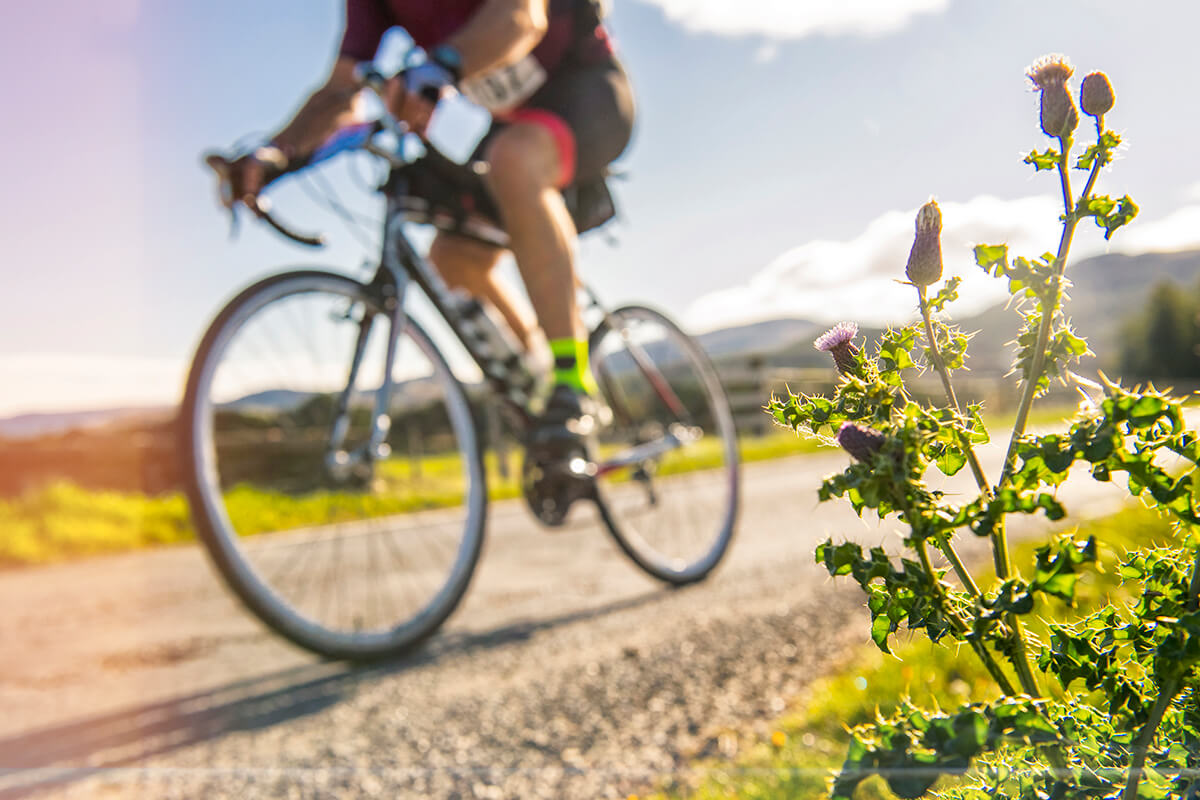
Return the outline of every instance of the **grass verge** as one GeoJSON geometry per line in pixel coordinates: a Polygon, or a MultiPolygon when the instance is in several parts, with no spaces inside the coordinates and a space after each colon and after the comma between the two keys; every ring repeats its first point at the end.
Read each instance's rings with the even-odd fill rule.
{"type": "MultiPolygon", "coordinates": [[[[151,497],[137,493],[89,490],[67,483],[57,483],[8,499],[0,499],[0,567],[40,564],[194,540],[195,536],[186,504],[179,493],[151,497]]],[[[462,496],[461,462],[454,456],[423,458],[419,483],[414,481],[411,466],[399,459],[380,466],[380,475],[392,490],[381,496],[349,492],[320,492],[299,498],[242,486],[232,491],[229,511],[239,529],[249,534],[314,524],[458,505],[462,496]]],[[[740,439],[739,454],[743,464],[817,452],[824,449],[818,441],[780,429],[765,436],[740,439]]],[[[661,475],[679,474],[718,466],[722,461],[719,442],[710,438],[666,456],[658,468],[661,475]]],[[[489,496],[493,501],[520,497],[520,453],[509,457],[507,475],[503,474],[494,453],[487,454],[489,496]]],[[[1064,408],[1051,408],[1039,418],[1046,424],[1054,424],[1070,412],[1064,408]]],[[[999,421],[988,420],[989,428],[998,429],[999,421]]]]}
{"type": "MultiPolygon", "coordinates": [[[[796,800],[800,798],[825,798],[828,776],[842,764],[848,741],[846,728],[871,721],[878,710],[886,715],[894,711],[900,699],[907,696],[919,705],[954,708],[963,703],[993,698],[995,686],[972,652],[931,645],[923,636],[893,647],[899,658],[888,657],[868,643],[849,655],[842,670],[813,683],[787,713],[769,724],[773,732],[769,740],[753,742],[735,757],[696,765],[699,780],[692,786],[650,795],[642,800],[744,800],[796,800]]],[[[1115,566],[1125,551],[1135,546],[1166,545],[1177,541],[1170,524],[1152,511],[1138,506],[1079,527],[1079,536],[1095,535],[1100,549],[1102,572],[1086,574],[1077,585],[1077,602],[1082,609],[1127,599],[1115,566]]],[[[859,786],[856,800],[895,800],[882,781],[874,778],[859,786]]],[[[1057,602],[1039,607],[1043,620],[1054,621],[1067,616],[1068,608],[1057,602]]],[[[1026,542],[1013,549],[1015,563],[1032,563],[1032,551],[1040,542],[1026,542]]],[[[1028,618],[1030,634],[1041,636],[1046,626],[1034,615],[1028,618]]]]}
{"type": "MultiPolygon", "coordinates": [[[[33,565],[189,541],[195,538],[187,505],[179,492],[155,497],[137,493],[91,490],[61,481],[26,493],[16,498],[0,499],[0,566],[33,565]]],[[[227,494],[229,513],[237,529],[247,534],[460,505],[464,494],[460,460],[454,456],[425,458],[420,462],[420,476],[414,476],[412,465],[400,459],[380,465],[379,473],[385,490],[373,493],[343,492],[315,492],[294,496],[239,485],[227,494]]],[[[818,444],[782,431],[767,436],[743,439],[738,445],[744,463],[815,452],[818,444]]],[[[722,462],[718,441],[707,438],[686,449],[667,455],[660,466],[661,475],[676,474],[714,467],[722,462]]],[[[506,475],[502,474],[495,454],[489,452],[486,461],[490,499],[502,500],[520,497],[520,453],[510,456],[506,475]]]]}

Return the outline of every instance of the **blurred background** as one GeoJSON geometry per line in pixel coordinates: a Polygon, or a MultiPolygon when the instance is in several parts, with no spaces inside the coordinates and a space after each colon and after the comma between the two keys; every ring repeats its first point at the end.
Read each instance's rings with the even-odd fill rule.
{"type": "MultiPolygon", "coordinates": [[[[1136,223],[1108,243],[1089,225],[1077,239],[1077,256],[1162,254],[1200,246],[1200,174],[1186,148],[1200,112],[1191,100],[1190,33],[1200,20],[1194,4],[1164,1],[1136,10],[1121,2],[1004,3],[939,0],[824,4],[766,0],[736,5],[713,0],[617,0],[609,19],[640,98],[637,136],[621,165],[630,178],[615,185],[622,212],[610,245],[602,235],[585,242],[581,259],[584,276],[609,301],[637,299],[656,304],[701,333],[766,320],[816,323],[852,319],[867,327],[905,318],[912,298],[898,285],[914,210],[932,194],[944,207],[948,270],[968,277],[959,317],[984,311],[1004,296],[972,266],[969,244],[1004,240],[1031,256],[1055,248],[1056,185],[1019,162],[1023,152],[1048,145],[1036,126],[1036,94],[1022,92],[1025,66],[1044,53],[1064,52],[1077,67],[1076,80],[1098,68],[1110,74],[1118,99],[1109,124],[1131,134],[1106,186],[1117,196],[1128,192],[1143,209],[1136,223]]],[[[169,405],[180,396],[184,366],[209,316],[237,287],[284,264],[320,262],[354,274],[371,257],[376,228],[353,232],[317,200],[323,192],[307,178],[293,178],[276,190],[276,206],[299,227],[326,230],[333,243],[324,253],[305,252],[250,224],[232,241],[199,154],[273,132],[327,71],[338,42],[342,11],[338,0],[185,3],[51,0],[15,8],[3,35],[4,105],[13,110],[0,161],[7,182],[0,211],[7,283],[0,306],[0,416],[169,405]]],[[[1155,302],[1194,306],[1194,263],[1154,257],[1133,263],[1111,258],[1077,274],[1079,327],[1095,337],[1108,335],[1083,317],[1095,311],[1107,330],[1139,310],[1160,278],[1173,278],[1178,291],[1155,302]]],[[[347,159],[322,171],[342,202],[357,214],[378,216],[372,165],[347,159]]],[[[459,107],[439,119],[434,139],[461,156],[482,131],[483,117],[459,107]]],[[[757,330],[754,347],[782,344],[798,329],[794,325],[757,330]]],[[[385,59],[405,49],[400,33],[385,45],[385,59]]]]}
{"type": "MultiPolygon", "coordinates": [[[[691,592],[667,593],[623,562],[597,526],[547,537],[516,502],[492,516],[496,534],[472,595],[429,650],[398,666],[360,673],[287,648],[236,607],[193,547],[126,552],[192,538],[176,467],[174,419],[190,357],[212,315],[244,284],[292,265],[319,265],[363,277],[378,254],[381,171],[367,157],[346,157],[280,182],[271,192],[277,211],[296,228],[329,234],[325,251],[300,249],[247,220],[233,239],[201,153],[251,144],[277,129],[326,74],[340,40],[343,0],[43,0],[11,5],[0,33],[0,102],[8,111],[0,158],[4,290],[0,292],[0,609],[0,708],[0,768],[35,770],[60,765],[190,764],[199,770],[297,766],[302,784],[335,763],[349,782],[388,754],[400,768],[433,763],[431,781],[453,774],[449,765],[505,764],[516,782],[530,763],[596,784],[586,791],[547,790],[546,796],[621,796],[696,757],[737,753],[735,725],[769,718],[844,652],[861,599],[832,593],[812,566],[812,543],[835,531],[886,542],[887,530],[816,508],[811,490],[844,456],[747,466],[740,537],[716,579],[691,592]],[[125,556],[25,569],[115,551],[125,556]]],[[[639,98],[637,130],[614,183],[620,218],[580,244],[581,274],[607,303],[648,302],[679,319],[709,350],[734,402],[745,452],[763,459],[799,452],[796,438],[773,430],[761,407],[772,390],[827,388],[833,372],[811,341],[833,322],[856,321],[864,338],[914,317],[912,290],[902,280],[917,209],[933,195],[943,209],[946,273],[964,278],[954,320],[976,335],[960,392],[1002,414],[1013,399],[1001,393],[1017,323],[1004,290],[973,265],[973,244],[1009,242],[1014,253],[1035,258],[1058,245],[1058,180],[1020,162],[1028,151],[1048,147],[1024,69],[1044,53],[1066,53],[1080,78],[1103,69],[1118,96],[1107,121],[1126,141],[1099,190],[1135,199],[1142,213],[1110,242],[1089,222],[1077,232],[1071,269],[1074,324],[1098,354],[1081,369],[1193,390],[1200,379],[1200,173],[1192,145],[1200,120],[1193,49],[1200,8],[1195,2],[907,0],[613,0],[609,22],[639,98]]],[[[451,155],[465,157],[488,123],[481,111],[455,100],[440,111],[431,138],[451,155]]],[[[396,68],[409,46],[402,31],[385,40],[380,62],[396,68]]],[[[512,786],[483,797],[540,795],[512,786]]]]}

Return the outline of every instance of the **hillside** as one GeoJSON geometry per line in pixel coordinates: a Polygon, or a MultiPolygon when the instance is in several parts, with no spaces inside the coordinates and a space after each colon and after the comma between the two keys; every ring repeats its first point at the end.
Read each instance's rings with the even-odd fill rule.
{"type": "MultiPolygon", "coordinates": [[[[1200,279],[1200,251],[1129,256],[1116,254],[1095,257],[1072,264],[1069,274],[1071,278],[1069,314],[1078,333],[1088,339],[1093,350],[1102,356],[1093,361],[1092,368],[1113,369],[1117,338],[1125,320],[1142,310],[1154,286],[1164,280],[1172,281],[1185,289],[1192,290],[1200,279]]],[[[1007,344],[1018,334],[1019,316],[1002,304],[971,317],[955,320],[966,332],[978,332],[971,344],[971,368],[980,372],[1005,372],[1011,364],[1012,354],[1007,344]]],[[[795,331],[795,336],[774,338],[765,335],[755,340],[743,337],[746,346],[737,354],[728,351],[722,354],[727,359],[735,355],[758,358],[768,365],[782,367],[825,366],[827,358],[812,348],[811,342],[824,326],[796,323],[791,329],[780,327],[763,329],[763,334],[778,330],[795,331]]],[[[879,336],[880,330],[863,328],[859,337],[871,340],[879,336]]],[[[750,335],[754,325],[738,329],[750,335]]],[[[776,320],[770,325],[779,326],[782,320],[776,320]]]]}
{"type": "MultiPolygon", "coordinates": [[[[1200,250],[1177,253],[1153,253],[1134,256],[1104,255],[1073,263],[1070,313],[1078,333],[1089,339],[1093,349],[1111,360],[1123,321],[1143,308],[1154,285],[1167,279],[1191,290],[1200,278],[1200,250]]],[[[812,341],[826,326],[804,319],[782,318],[729,327],[699,335],[700,342],[721,368],[740,368],[751,362],[770,367],[826,367],[828,358],[812,349],[812,341]]],[[[0,439],[29,441],[41,437],[59,435],[71,430],[160,424],[172,416],[173,408],[139,409],[105,409],[56,414],[28,414],[0,420],[0,439]]],[[[1000,305],[972,317],[956,321],[966,331],[979,331],[971,346],[971,368],[978,373],[1007,372],[1012,356],[1007,344],[1016,336],[1018,315],[1000,305]]],[[[247,397],[243,402],[274,405],[296,401],[283,395],[247,397]]],[[[875,339],[881,330],[863,328],[859,338],[875,339]]],[[[1112,361],[1100,360],[1092,366],[1112,368],[1112,361]]]]}

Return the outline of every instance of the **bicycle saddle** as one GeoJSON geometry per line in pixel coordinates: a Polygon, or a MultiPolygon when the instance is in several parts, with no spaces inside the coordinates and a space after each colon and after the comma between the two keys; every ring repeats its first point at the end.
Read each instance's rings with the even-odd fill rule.
{"type": "MultiPolygon", "coordinates": [[[[439,229],[461,234],[500,246],[507,246],[508,237],[503,227],[499,210],[485,182],[488,169],[486,162],[474,160],[461,164],[451,160],[427,144],[425,155],[392,171],[384,188],[389,197],[417,222],[432,224],[439,229]]],[[[614,218],[617,211],[604,176],[570,185],[561,192],[579,233],[597,228],[614,218]]]]}

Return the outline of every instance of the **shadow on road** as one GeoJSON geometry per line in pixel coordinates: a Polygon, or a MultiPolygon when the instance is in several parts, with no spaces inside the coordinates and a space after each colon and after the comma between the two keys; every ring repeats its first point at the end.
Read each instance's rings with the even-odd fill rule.
{"type": "Polygon", "coordinates": [[[641,606],[667,595],[672,590],[660,589],[590,608],[543,619],[523,621],[480,632],[446,633],[437,636],[415,653],[393,661],[357,666],[340,662],[321,662],[282,670],[202,692],[83,719],[0,740],[0,800],[10,800],[92,776],[107,769],[127,767],[154,756],[237,732],[263,729],[324,710],[353,695],[359,685],[456,655],[494,648],[531,637],[535,633],[641,606]]]}

